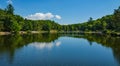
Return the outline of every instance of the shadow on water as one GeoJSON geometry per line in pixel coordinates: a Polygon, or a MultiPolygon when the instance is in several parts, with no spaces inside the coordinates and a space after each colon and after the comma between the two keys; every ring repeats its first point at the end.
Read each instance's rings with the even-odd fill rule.
{"type": "Polygon", "coordinates": [[[59,38],[59,37],[63,36],[67,36],[75,38],[83,38],[87,40],[88,40],[89,44],[92,45],[93,43],[94,42],[95,42],[102,45],[103,46],[107,47],[112,48],[113,54],[118,63],[120,64],[120,51],[119,53],[120,49],[120,38],[118,37],[112,37],[108,35],[104,35],[90,34],[34,34],[30,35],[32,34],[26,35],[21,35],[18,34],[14,35],[8,35],[0,36],[0,57],[3,53],[7,53],[9,58],[9,63],[13,63],[12,62],[14,58],[15,51],[22,48],[22,47],[26,46],[31,43],[34,42],[43,42],[48,43],[53,42],[59,38]]]}

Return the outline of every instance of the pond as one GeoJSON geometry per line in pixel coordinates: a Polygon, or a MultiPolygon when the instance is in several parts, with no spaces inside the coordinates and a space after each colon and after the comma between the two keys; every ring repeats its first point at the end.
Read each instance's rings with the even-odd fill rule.
{"type": "Polygon", "coordinates": [[[6,35],[0,36],[0,66],[119,66],[120,64],[120,38],[118,37],[112,37],[108,35],[89,34],[36,34],[22,35],[16,34],[18,35],[6,35]]]}

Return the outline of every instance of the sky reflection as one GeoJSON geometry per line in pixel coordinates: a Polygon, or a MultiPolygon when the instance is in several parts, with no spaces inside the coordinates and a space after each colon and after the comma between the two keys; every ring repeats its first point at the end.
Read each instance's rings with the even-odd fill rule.
{"type": "Polygon", "coordinates": [[[43,49],[47,48],[48,49],[52,49],[54,47],[59,47],[61,45],[61,41],[57,41],[57,42],[46,43],[45,41],[44,43],[36,42],[30,43],[30,47],[31,46],[38,49],[43,49]]]}

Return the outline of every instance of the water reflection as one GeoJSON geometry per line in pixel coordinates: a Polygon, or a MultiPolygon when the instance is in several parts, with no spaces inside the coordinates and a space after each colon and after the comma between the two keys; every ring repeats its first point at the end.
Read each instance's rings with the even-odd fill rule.
{"type": "Polygon", "coordinates": [[[42,34],[38,34],[26,35],[22,35],[16,34],[18,35],[12,35],[4,36],[0,36],[0,52],[3,52],[9,50],[7,51],[12,51],[16,49],[23,48],[21,47],[26,46],[30,44],[30,43],[37,42],[49,42],[47,43],[53,42],[58,39],[59,35],[57,34],[48,34],[46,35],[42,34]]]}
{"type": "Polygon", "coordinates": [[[29,45],[30,46],[41,50],[42,49],[52,49],[52,48],[61,46],[62,42],[63,41],[59,41],[58,38],[61,36],[67,36],[75,38],[83,38],[88,41],[91,46],[92,46],[95,41],[96,43],[106,47],[111,48],[113,53],[114,57],[118,63],[119,65],[120,63],[120,38],[118,37],[113,37],[108,35],[104,35],[90,34],[38,34],[26,35],[22,35],[16,34],[18,35],[9,35],[5,36],[4,34],[4,36],[0,36],[0,61],[7,59],[11,65],[14,60],[14,57],[16,52],[24,47],[29,45]]]}
{"type": "MultiPolygon", "coordinates": [[[[115,37],[108,35],[104,35],[100,34],[102,35],[98,34],[85,34],[82,36],[78,34],[76,36],[72,35],[71,37],[79,38],[83,38],[88,40],[88,41],[91,46],[93,42],[97,42],[96,43],[109,48],[112,48],[113,53],[114,57],[117,61],[119,64],[120,66],[120,37],[115,37]]],[[[69,34],[69,36],[70,36],[70,35],[69,34]]]]}
{"type": "Polygon", "coordinates": [[[47,43],[43,42],[45,43],[36,42],[30,43],[30,46],[34,47],[38,49],[47,49],[45,48],[50,49],[52,49],[54,47],[58,47],[62,44],[61,43],[60,41],[57,42],[53,43],[55,42],[47,43]]]}
{"type": "Polygon", "coordinates": [[[25,46],[26,46],[32,43],[32,45],[33,43],[35,47],[43,49],[42,48],[48,47],[46,48],[52,48],[53,43],[52,45],[51,42],[53,42],[58,39],[59,35],[57,34],[38,34],[24,35],[17,34],[15,35],[6,35],[0,36],[0,59],[1,61],[6,59],[7,60],[8,60],[10,64],[12,63],[14,58],[15,52],[18,52],[16,51],[24,47],[25,46]]]}

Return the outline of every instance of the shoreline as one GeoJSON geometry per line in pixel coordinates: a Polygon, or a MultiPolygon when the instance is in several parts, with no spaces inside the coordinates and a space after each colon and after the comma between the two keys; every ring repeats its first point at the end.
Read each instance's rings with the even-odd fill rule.
{"type": "MultiPolygon", "coordinates": [[[[20,31],[17,33],[22,34],[33,34],[46,33],[63,33],[70,34],[75,33],[88,34],[103,34],[116,36],[120,36],[120,35],[119,31],[118,33],[116,32],[107,33],[97,32],[86,32],[74,31],[20,31]]],[[[8,35],[13,34],[15,33],[9,32],[0,32],[0,35],[8,35]]]]}
{"type": "MultiPolygon", "coordinates": [[[[20,31],[16,33],[21,34],[33,34],[46,33],[59,33],[56,31],[49,31],[51,32],[47,31],[20,31]]],[[[14,32],[0,32],[0,35],[5,35],[16,34],[14,32]]]]}

